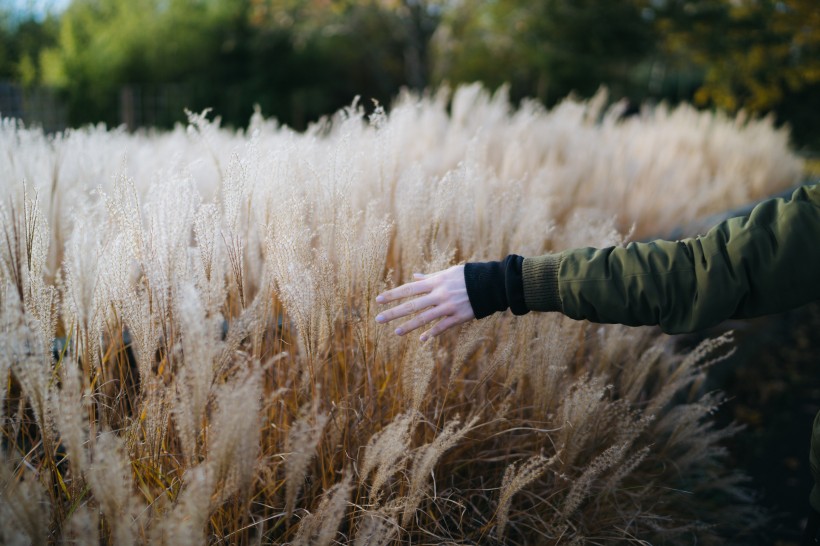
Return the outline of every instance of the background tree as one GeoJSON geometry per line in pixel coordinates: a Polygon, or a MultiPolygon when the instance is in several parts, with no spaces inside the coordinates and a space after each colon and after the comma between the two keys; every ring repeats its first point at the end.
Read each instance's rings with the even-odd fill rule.
{"type": "MultiPolygon", "coordinates": [[[[435,26],[435,15],[429,15],[424,4],[411,0],[406,2],[287,0],[134,0],[75,0],[61,17],[59,43],[44,56],[45,83],[64,90],[71,103],[72,123],[80,123],[92,119],[118,123],[119,90],[125,85],[139,84],[139,90],[175,85],[185,101],[176,108],[177,119],[182,119],[183,107],[198,111],[210,106],[229,123],[245,125],[255,103],[261,106],[263,111],[297,127],[349,103],[355,95],[363,94],[386,103],[407,83],[419,89],[427,85],[427,44],[435,26]]],[[[155,120],[164,126],[174,120],[155,120]]]]}
{"type": "Polygon", "coordinates": [[[654,40],[654,31],[651,22],[641,15],[640,2],[631,1],[613,2],[605,0],[546,0],[542,2],[529,2],[525,0],[499,0],[494,2],[467,0],[462,8],[449,11],[437,36],[435,81],[459,82],[481,80],[493,87],[509,81],[513,97],[534,96],[550,104],[574,91],[589,97],[604,82],[618,95],[636,94],[643,61],[654,40]]]}
{"type": "Polygon", "coordinates": [[[8,7],[0,7],[0,80],[14,80],[26,86],[32,86],[40,82],[39,65],[39,57],[42,50],[55,44],[58,26],[58,20],[52,16],[36,19],[25,14],[15,12],[8,7]]]}
{"type": "Polygon", "coordinates": [[[81,123],[90,119],[118,123],[118,91],[123,84],[136,83],[149,85],[168,82],[186,82],[192,84],[193,100],[215,77],[224,82],[240,81],[245,74],[229,72],[227,65],[232,65],[242,36],[247,4],[242,2],[167,0],[74,0],[61,16],[58,45],[44,53],[44,83],[63,90],[70,101],[71,123],[81,123]]]}
{"type": "Polygon", "coordinates": [[[545,0],[538,2],[519,0],[160,0],[73,0],[59,16],[22,18],[7,9],[0,12],[0,77],[28,86],[42,84],[61,91],[69,106],[71,124],[103,121],[166,126],[183,119],[183,109],[200,110],[211,106],[227,123],[244,126],[257,103],[263,112],[298,128],[349,103],[357,95],[388,104],[402,87],[420,89],[441,84],[480,80],[492,88],[509,82],[513,100],[534,96],[549,105],[572,92],[589,97],[601,85],[608,85],[613,99],[626,97],[633,101],[692,101],[701,106],[736,111],[742,108],[756,115],[774,112],[779,122],[790,122],[799,144],[820,149],[820,11],[815,0],[545,0]],[[142,108],[147,112],[141,119],[126,119],[125,112],[142,108]]]}
{"type": "Polygon", "coordinates": [[[781,120],[791,121],[799,140],[820,144],[816,129],[820,119],[820,10],[815,0],[698,0],[694,1],[665,0],[653,3],[664,56],[678,69],[694,69],[701,74],[701,83],[693,93],[693,101],[702,106],[713,106],[732,112],[742,109],[757,114],[775,111],[781,120]]]}

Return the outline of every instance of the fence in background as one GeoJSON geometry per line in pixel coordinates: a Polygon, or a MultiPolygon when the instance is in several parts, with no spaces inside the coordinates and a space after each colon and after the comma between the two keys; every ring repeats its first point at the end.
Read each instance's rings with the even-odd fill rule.
{"type": "Polygon", "coordinates": [[[121,87],[119,91],[119,122],[132,131],[141,127],[168,127],[185,119],[184,110],[189,107],[188,103],[193,93],[189,86],[176,84],[150,85],[129,84],[121,87]]]}
{"type": "Polygon", "coordinates": [[[67,127],[68,123],[67,109],[64,103],[53,90],[42,88],[25,89],[19,85],[9,82],[0,82],[0,116],[19,119],[27,126],[40,126],[47,132],[61,131],[67,127]]]}
{"type": "MultiPolygon", "coordinates": [[[[147,86],[134,84],[121,87],[118,94],[118,124],[126,126],[131,131],[144,127],[171,127],[175,122],[184,121],[185,117],[184,111],[191,96],[191,90],[188,86],[169,84],[147,86]]],[[[39,126],[49,133],[63,130],[69,126],[67,106],[57,93],[47,88],[38,87],[27,89],[13,82],[0,81],[0,117],[20,119],[26,126],[39,126]]]]}

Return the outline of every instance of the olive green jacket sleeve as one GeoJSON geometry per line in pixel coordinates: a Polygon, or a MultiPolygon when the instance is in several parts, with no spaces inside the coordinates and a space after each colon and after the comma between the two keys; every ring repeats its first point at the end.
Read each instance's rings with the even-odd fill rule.
{"type": "Polygon", "coordinates": [[[667,333],[691,332],[712,326],[728,318],[747,318],[785,310],[820,298],[820,185],[800,187],[789,199],[774,199],[761,203],[748,216],[729,219],[710,230],[705,236],[677,241],[657,241],[603,249],[580,248],[523,260],[522,270],[524,301],[530,311],[560,311],[569,317],[597,322],[633,325],[658,325],[667,333]]]}

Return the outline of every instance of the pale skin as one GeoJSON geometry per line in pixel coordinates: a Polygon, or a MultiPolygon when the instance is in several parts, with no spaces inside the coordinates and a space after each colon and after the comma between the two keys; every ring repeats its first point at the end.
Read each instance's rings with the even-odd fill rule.
{"type": "Polygon", "coordinates": [[[451,328],[475,318],[468,296],[464,276],[464,265],[457,265],[445,270],[428,275],[417,273],[413,275],[416,280],[380,294],[376,299],[377,303],[385,304],[402,300],[408,300],[381,313],[375,319],[382,324],[413,315],[411,319],[404,322],[394,330],[400,336],[427,326],[437,320],[435,324],[421,334],[420,341],[425,342],[451,328]]]}

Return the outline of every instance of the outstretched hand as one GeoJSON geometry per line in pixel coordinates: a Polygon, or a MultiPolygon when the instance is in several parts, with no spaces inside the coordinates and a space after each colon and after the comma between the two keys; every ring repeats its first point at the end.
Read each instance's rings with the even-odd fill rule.
{"type": "Polygon", "coordinates": [[[416,280],[380,294],[375,300],[381,304],[408,298],[412,299],[379,314],[375,320],[380,323],[387,323],[393,320],[416,314],[413,318],[399,326],[394,332],[398,335],[403,335],[440,319],[435,325],[420,336],[422,342],[438,335],[450,328],[475,318],[467,292],[464,274],[464,265],[457,265],[446,270],[428,275],[414,274],[416,280]]]}

